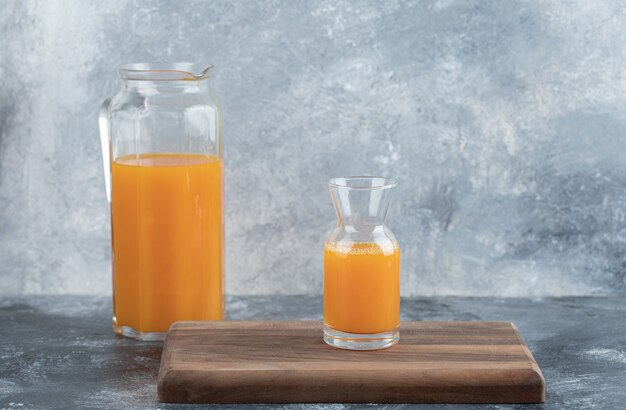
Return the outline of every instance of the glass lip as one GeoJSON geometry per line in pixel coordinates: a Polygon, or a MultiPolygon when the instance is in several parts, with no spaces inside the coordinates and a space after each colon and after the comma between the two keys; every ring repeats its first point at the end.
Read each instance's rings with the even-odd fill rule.
{"type": "Polygon", "coordinates": [[[160,62],[151,63],[147,61],[142,63],[136,63],[124,64],[118,68],[118,72],[121,79],[126,80],[149,81],[195,81],[204,80],[209,78],[209,71],[214,67],[210,65],[185,62],[162,63],[160,62]]]}
{"type": "Polygon", "coordinates": [[[351,190],[380,190],[393,188],[397,185],[397,181],[391,178],[378,176],[347,176],[343,177],[335,177],[328,180],[328,186],[332,188],[351,190]]]}

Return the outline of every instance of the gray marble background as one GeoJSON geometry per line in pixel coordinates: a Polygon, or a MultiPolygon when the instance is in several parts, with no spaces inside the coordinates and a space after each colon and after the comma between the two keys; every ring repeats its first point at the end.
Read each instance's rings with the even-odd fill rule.
{"type": "Polygon", "coordinates": [[[336,1],[106,1],[0,1],[0,293],[110,293],[109,219],[101,168],[97,124],[98,104],[120,87],[115,68],[126,62],[183,60],[212,63],[216,68],[212,82],[223,104],[226,172],[227,291],[232,294],[319,294],[322,288],[322,246],[335,217],[325,183],[330,176],[377,173],[400,179],[388,222],[403,250],[402,282],[404,295],[447,295],[552,296],[623,293],[626,269],[626,6],[617,1],[336,1]]]}

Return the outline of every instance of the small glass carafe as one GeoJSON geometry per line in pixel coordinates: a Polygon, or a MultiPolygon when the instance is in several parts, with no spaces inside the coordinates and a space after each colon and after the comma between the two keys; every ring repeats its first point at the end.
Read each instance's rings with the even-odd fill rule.
{"type": "Polygon", "coordinates": [[[323,335],[325,342],[334,347],[355,350],[372,350],[390,347],[399,341],[400,279],[400,249],[394,235],[384,224],[396,181],[381,177],[343,177],[331,179],[328,184],[339,222],[327,237],[324,252],[324,324],[323,335]]]}

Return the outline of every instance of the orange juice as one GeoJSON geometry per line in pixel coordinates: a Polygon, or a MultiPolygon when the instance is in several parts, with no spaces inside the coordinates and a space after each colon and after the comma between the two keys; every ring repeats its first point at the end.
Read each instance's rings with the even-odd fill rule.
{"type": "Polygon", "coordinates": [[[166,332],[172,323],[179,320],[220,320],[223,314],[223,231],[222,208],[222,161],[207,155],[183,154],[145,154],[140,156],[121,157],[112,163],[112,195],[111,200],[113,267],[114,321],[117,328],[126,326],[140,332],[166,332]]]}
{"type": "Polygon", "coordinates": [[[324,321],[327,326],[346,333],[366,334],[381,333],[393,330],[399,325],[399,295],[400,251],[397,244],[358,243],[354,244],[327,243],[324,252],[324,321]]]}

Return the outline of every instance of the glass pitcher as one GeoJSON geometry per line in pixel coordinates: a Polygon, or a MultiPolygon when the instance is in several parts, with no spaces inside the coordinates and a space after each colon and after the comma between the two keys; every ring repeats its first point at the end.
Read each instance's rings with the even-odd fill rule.
{"type": "Polygon", "coordinates": [[[188,63],[168,64],[134,64],[121,67],[118,72],[123,82],[121,90],[103,104],[99,119],[107,197],[110,202],[113,270],[113,327],[115,332],[125,336],[146,340],[163,339],[170,325],[178,320],[220,320],[223,316],[223,174],[220,109],[209,87],[208,74],[211,67],[201,67],[188,63]]]}
{"type": "Polygon", "coordinates": [[[381,177],[347,177],[331,179],[328,184],[339,222],[327,237],[324,252],[324,325],[323,334],[325,342],[335,347],[354,350],[372,350],[390,347],[399,341],[400,281],[400,248],[393,234],[384,224],[395,184],[393,180],[381,177]]]}

